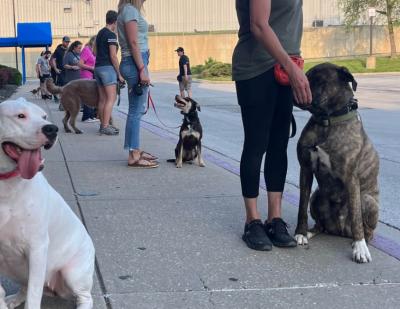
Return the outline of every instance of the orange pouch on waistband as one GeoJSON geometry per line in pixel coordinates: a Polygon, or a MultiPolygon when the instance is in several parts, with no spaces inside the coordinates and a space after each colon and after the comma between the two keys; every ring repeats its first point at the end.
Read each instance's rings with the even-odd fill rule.
{"type": "MultiPolygon", "coordinates": [[[[289,86],[290,84],[289,78],[287,73],[283,67],[279,63],[274,66],[274,73],[276,81],[281,85],[285,86],[289,86]]],[[[291,56],[292,61],[302,70],[304,69],[304,60],[302,57],[298,56],[291,56]]]]}

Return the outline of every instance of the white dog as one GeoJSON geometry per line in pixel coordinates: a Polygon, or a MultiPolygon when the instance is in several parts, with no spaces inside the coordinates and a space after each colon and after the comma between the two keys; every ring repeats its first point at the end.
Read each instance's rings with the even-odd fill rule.
{"type": "Polygon", "coordinates": [[[0,309],[15,308],[25,301],[25,309],[40,309],[43,290],[64,298],[76,298],[78,309],[90,309],[94,306],[91,295],[94,267],[94,249],[92,241],[85,228],[63,199],[48,183],[40,171],[44,161],[41,157],[41,146],[48,150],[56,141],[58,128],[46,120],[47,114],[39,107],[22,99],[14,101],[6,101],[0,104],[0,269],[0,273],[20,284],[22,289],[16,294],[5,298],[5,290],[0,286],[0,309]]]}

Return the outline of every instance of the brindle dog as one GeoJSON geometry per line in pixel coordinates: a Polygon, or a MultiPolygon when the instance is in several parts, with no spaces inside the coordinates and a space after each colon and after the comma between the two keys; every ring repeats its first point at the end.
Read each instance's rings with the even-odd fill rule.
{"type": "Polygon", "coordinates": [[[202,157],[201,150],[202,128],[197,111],[200,111],[200,105],[192,99],[188,97],[186,99],[176,94],[175,101],[175,107],[181,110],[181,112],[184,116],[183,122],[180,128],[179,140],[175,149],[175,162],[177,168],[181,168],[183,162],[189,162],[197,159],[199,166],[204,167],[205,165],[202,157]]]}
{"type": "Polygon", "coordinates": [[[356,89],[357,83],[347,68],[327,63],[316,66],[307,73],[314,101],[308,109],[312,116],[303,130],[297,146],[297,155],[301,167],[300,176],[300,199],[297,228],[295,238],[300,245],[309,243],[307,239],[320,232],[353,238],[353,260],[359,263],[371,262],[371,257],[366,241],[371,240],[378,221],[379,195],[378,181],[379,163],[378,155],[371,142],[365,132],[356,110],[358,106],[353,93],[356,89]],[[311,214],[316,223],[313,229],[307,233],[307,212],[309,200],[311,214]],[[317,179],[318,187],[310,198],[313,176],[317,179]],[[353,84],[351,89],[349,83],[353,84]]]}

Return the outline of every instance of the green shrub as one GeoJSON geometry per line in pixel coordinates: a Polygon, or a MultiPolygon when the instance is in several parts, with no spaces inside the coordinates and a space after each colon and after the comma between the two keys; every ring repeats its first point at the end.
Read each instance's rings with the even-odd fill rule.
{"type": "Polygon", "coordinates": [[[215,64],[220,62],[217,61],[211,57],[210,57],[205,61],[204,68],[204,69],[208,69],[214,65],[215,64]]]}
{"type": "Polygon", "coordinates": [[[198,75],[202,78],[213,77],[226,77],[231,76],[232,69],[232,65],[228,63],[224,63],[217,61],[213,58],[209,58],[205,61],[204,65],[199,65],[192,68],[192,73],[198,75]]]}
{"type": "Polygon", "coordinates": [[[192,74],[201,74],[201,73],[204,69],[204,65],[196,65],[198,66],[191,67],[191,70],[192,74]]]}
{"type": "Polygon", "coordinates": [[[8,69],[6,68],[0,68],[0,88],[2,88],[7,84],[9,83],[10,75],[10,73],[8,69]]]}
{"type": "Polygon", "coordinates": [[[210,57],[210,58],[207,59],[204,64],[198,65],[191,68],[192,74],[200,74],[204,71],[209,69],[212,66],[217,63],[219,63],[216,60],[210,57]]]}
{"type": "Polygon", "coordinates": [[[0,65],[0,70],[7,72],[6,74],[9,76],[7,82],[9,84],[11,84],[19,86],[22,84],[22,75],[17,69],[9,67],[2,65],[0,65]]]}
{"type": "Polygon", "coordinates": [[[209,68],[203,71],[200,75],[202,78],[213,77],[226,77],[231,75],[232,70],[232,66],[231,64],[218,62],[219,63],[216,63],[209,68]]]}

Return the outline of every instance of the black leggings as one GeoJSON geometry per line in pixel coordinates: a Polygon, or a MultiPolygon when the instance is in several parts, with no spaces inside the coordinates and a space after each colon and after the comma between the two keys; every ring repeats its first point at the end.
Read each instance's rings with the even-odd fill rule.
{"type": "Polygon", "coordinates": [[[253,198],[257,197],[259,193],[260,171],[262,160],[265,153],[266,155],[264,169],[264,174],[267,190],[270,192],[283,192],[287,171],[287,148],[290,129],[291,116],[293,108],[293,97],[291,88],[287,86],[282,86],[277,83],[274,78],[273,69],[270,70],[254,78],[236,82],[237,95],[239,104],[241,108],[242,118],[244,130],[244,143],[240,166],[240,176],[243,196],[247,198],[253,198]]]}

